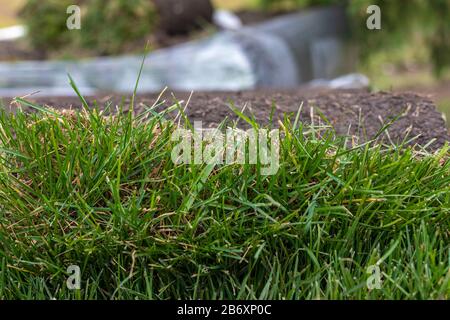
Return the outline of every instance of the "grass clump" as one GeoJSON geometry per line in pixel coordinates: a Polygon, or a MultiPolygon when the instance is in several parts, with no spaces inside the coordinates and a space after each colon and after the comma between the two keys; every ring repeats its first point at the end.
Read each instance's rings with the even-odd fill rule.
{"type": "Polygon", "coordinates": [[[450,166],[448,147],[434,154],[415,152],[411,149],[368,144],[349,149],[345,141],[317,128],[293,124],[286,120],[281,127],[280,168],[275,176],[260,176],[258,165],[176,165],[170,160],[174,144],[170,134],[177,128],[153,107],[138,115],[119,112],[110,117],[96,108],[62,112],[33,105],[36,112],[28,113],[19,108],[14,114],[1,111],[0,119],[0,299],[169,299],[450,299],[450,166]],[[67,268],[71,265],[81,266],[82,290],[69,291],[66,286],[67,268]],[[380,266],[383,281],[380,290],[369,290],[366,285],[370,265],[380,266]]]}
{"type": "Polygon", "coordinates": [[[20,14],[22,19],[28,30],[28,39],[32,47],[40,53],[43,57],[47,57],[52,53],[60,51],[66,55],[70,55],[74,52],[95,55],[109,55],[118,54],[137,43],[145,42],[145,38],[156,28],[156,11],[150,0],[111,0],[107,1],[97,0],[26,0],[20,14]],[[71,21],[72,12],[66,10],[73,5],[78,5],[81,11],[80,22],[80,29],[68,30],[67,21],[71,21]]]}

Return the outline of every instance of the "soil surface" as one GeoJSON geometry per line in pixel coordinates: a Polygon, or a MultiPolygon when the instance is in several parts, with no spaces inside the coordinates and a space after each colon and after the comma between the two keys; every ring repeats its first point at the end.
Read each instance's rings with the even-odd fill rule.
{"type": "MultiPolygon", "coordinates": [[[[302,104],[300,120],[304,123],[319,125],[326,125],[328,121],[338,135],[349,135],[361,142],[374,138],[382,127],[392,120],[397,119],[380,138],[387,143],[397,143],[418,136],[411,144],[418,144],[424,146],[434,140],[427,149],[435,150],[443,146],[450,138],[446,124],[441,113],[437,111],[433,102],[426,97],[411,93],[390,93],[386,92],[372,93],[361,91],[338,90],[332,91],[318,91],[301,89],[294,91],[251,91],[228,93],[224,92],[194,93],[186,109],[186,113],[191,121],[203,121],[203,127],[215,127],[225,119],[234,120],[239,119],[230,108],[231,104],[241,111],[245,107],[244,114],[254,117],[260,124],[265,125],[269,123],[270,116],[273,109],[273,122],[276,126],[286,115],[293,120],[302,104]]],[[[77,98],[71,97],[34,98],[29,97],[28,100],[59,109],[64,108],[80,108],[81,104],[77,98]]],[[[175,102],[174,95],[183,107],[191,94],[181,92],[173,93],[166,91],[162,99],[166,108],[175,102]]],[[[105,95],[98,97],[87,97],[86,99],[91,106],[95,99],[101,107],[110,102],[114,105],[121,105],[122,97],[115,95],[105,95]]],[[[136,97],[135,108],[137,112],[155,103],[158,94],[136,97]]],[[[250,127],[241,119],[238,126],[244,128],[250,127]]],[[[6,106],[11,99],[3,99],[6,106]]],[[[124,105],[129,105],[129,98],[124,105]]],[[[128,106],[123,109],[128,111],[128,106]]]]}

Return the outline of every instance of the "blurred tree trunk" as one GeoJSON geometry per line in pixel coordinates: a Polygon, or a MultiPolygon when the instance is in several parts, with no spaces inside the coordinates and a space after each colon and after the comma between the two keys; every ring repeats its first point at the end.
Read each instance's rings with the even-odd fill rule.
{"type": "Polygon", "coordinates": [[[194,29],[198,28],[207,23],[211,23],[214,10],[211,0],[152,0],[158,13],[159,24],[162,31],[170,35],[185,34],[194,29]]]}

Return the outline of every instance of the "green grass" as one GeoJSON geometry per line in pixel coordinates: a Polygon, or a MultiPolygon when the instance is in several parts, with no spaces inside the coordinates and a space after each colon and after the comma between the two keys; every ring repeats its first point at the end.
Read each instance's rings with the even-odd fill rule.
{"type": "Polygon", "coordinates": [[[274,176],[260,176],[258,165],[222,165],[217,167],[194,165],[175,165],[171,160],[171,151],[176,143],[169,140],[175,126],[153,107],[139,115],[120,112],[114,116],[101,115],[96,106],[81,112],[46,110],[20,101],[27,113],[20,108],[14,113],[0,112],[0,299],[312,299],[450,299],[450,166],[448,146],[433,155],[413,148],[367,144],[348,149],[344,140],[321,128],[292,124],[287,119],[282,126],[280,171],[274,176]],[[67,266],[80,265],[82,276],[82,290],[72,292],[66,288],[67,266]],[[381,290],[369,290],[366,285],[368,267],[377,263],[384,275],[381,290]]]}

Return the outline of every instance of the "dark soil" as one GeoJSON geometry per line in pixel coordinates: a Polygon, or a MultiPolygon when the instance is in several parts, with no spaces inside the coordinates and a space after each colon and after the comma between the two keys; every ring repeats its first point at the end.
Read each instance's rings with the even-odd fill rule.
{"type": "Polygon", "coordinates": [[[158,26],[160,30],[169,35],[186,34],[190,32],[191,30],[200,28],[206,23],[212,23],[214,9],[211,0],[152,0],[158,13],[158,26]]]}
{"type": "MultiPolygon", "coordinates": [[[[315,125],[325,125],[328,121],[338,135],[345,135],[349,134],[361,142],[375,137],[381,128],[392,120],[398,118],[380,138],[387,143],[392,142],[397,143],[420,136],[413,142],[423,146],[434,140],[429,146],[429,150],[435,150],[443,146],[450,138],[446,125],[441,113],[437,111],[432,101],[425,97],[412,93],[403,93],[399,94],[383,92],[375,93],[370,93],[363,91],[314,91],[299,90],[286,92],[252,91],[232,93],[195,93],[185,111],[191,121],[199,120],[203,121],[203,127],[215,127],[225,119],[236,120],[237,116],[229,109],[232,104],[240,110],[246,105],[245,115],[254,115],[256,121],[264,125],[268,123],[273,108],[273,121],[275,125],[287,115],[293,119],[302,103],[301,121],[305,123],[314,122],[315,125]]],[[[78,108],[82,105],[75,97],[67,98],[40,98],[33,101],[58,108],[78,108]]],[[[153,105],[158,95],[137,96],[135,105],[137,110],[153,105]]],[[[114,106],[120,104],[122,99],[118,96],[106,95],[99,98],[88,97],[87,101],[91,104],[95,99],[101,106],[112,100],[114,106]]],[[[168,91],[163,98],[165,107],[173,104],[174,98],[168,91]]],[[[186,101],[189,97],[189,93],[175,93],[176,99],[186,101]]],[[[238,127],[249,127],[241,120],[238,127]]]]}

